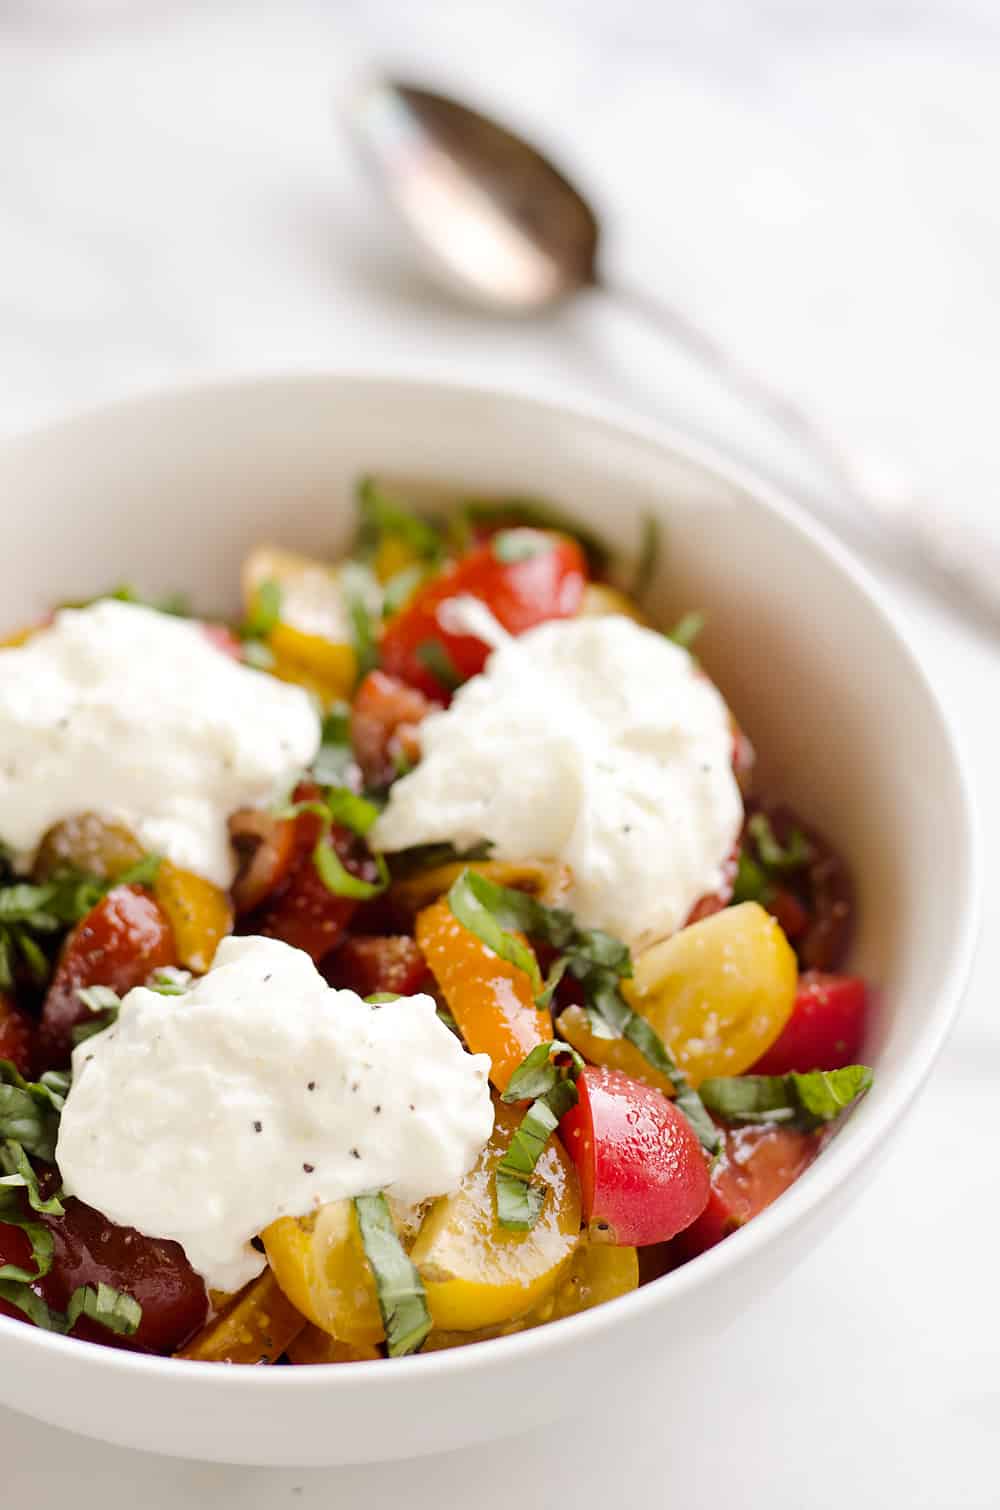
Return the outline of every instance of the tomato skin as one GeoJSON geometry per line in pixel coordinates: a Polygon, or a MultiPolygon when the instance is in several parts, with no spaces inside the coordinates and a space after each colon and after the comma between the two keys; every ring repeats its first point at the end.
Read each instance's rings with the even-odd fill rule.
{"type": "MultiPolygon", "coordinates": [[[[167,1240],[149,1238],[132,1229],[118,1226],[84,1203],[71,1197],[64,1199],[65,1214],[61,1217],[34,1214],[34,1218],[51,1230],[54,1241],[53,1267],[37,1288],[50,1306],[64,1312],[74,1291],[79,1285],[106,1283],[133,1296],[143,1308],[142,1320],[134,1337],[119,1336],[84,1317],[73,1328],[73,1335],[92,1341],[138,1350],[166,1353],[175,1351],[204,1323],[209,1302],[203,1281],[192,1269],[178,1244],[167,1240]]],[[[22,1231],[0,1224],[0,1262],[16,1262],[31,1269],[30,1246],[22,1231]]],[[[15,1308],[3,1306],[3,1313],[26,1322],[27,1318],[15,1308]]]]}
{"type": "Polygon", "coordinates": [[[793,1071],[832,1070],[858,1062],[862,1049],[867,1011],[867,987],[863,978],[808,972],[800,978],[792,1013],[779,1038],[752,1067],[750,1073],[776,1075],[793,1071]]]}
{"type": "Polygon", "coordinates": [[[441,644],[463,681],[482,670],[491,648],[473,636],[450,633],[438,623],[437,610],[444,601],[465,594],[481,600],[505,630],[516,636],[547,620],[573,616],[580,606],[587,577],[585,557],[577,542],[563,536],[546,536],[547,548],[524,560],[506,563],[497,557],[495,540],[476,548],[415,594],[409,605],[386,626],[381,639],[380,659],[383,669],[433,698],[447,700],[448,690],[441,686],[416,653],[425,642],[436,641],[441,644]]]}
{"type": "Polygon", "coordinates": [[[427,983],[428,967],[415,940],[405,935],[379,935],[375,936],[354,936],[347,938],[328,960],[324,972],[329,983],[336,988],[352,990],[363,997],[382,992],[389,992],[405,996],[418,993],[427,983]]]}
{"type": "Polygon", "coordinates": [[[684,1258],[690,1258],[712,1247],[757,1215],[776,1199],[802,1174],[818,1153],[821,1135],[778,1126],[759,1126],[725,1130],[725,1151],[712,1174],[709,1199],[702,1213],[678,1238],[677,1246],[684,1258]]]}
{"type": "MultiPolygon", "coordinates": [[[[295,818],[294,852],[282,881],[260,907],[240,920],[239,932],[273,937],[305,951],[316,963],[332,951],[340,942],[358,905],[355,899],[338,896],[326,887],[313,862],[313,851],[322,832],[322,823],[317,815],[306,813],[295,818]]],[[[345,828],[336,825],[323,837],[323,843],[333,847],[346,868],[368,881],[374,881],[378,873],[370,856],[360,855],[357,838],[345,828]]]]}
{"type": "Polygon", "coordinates": [[[583,1217],[593,1236],[622,1245],[640,1247],[669,1240],[699,1217],[709,1197],[710,1183],[706,1158],[687,1119],[661,1092],[613,1069],[587,1066],[576,1080],[579,1100],[561,1120],[561,1135],[580,1177],[583,1217]]]}
{"type": "Polygon", "coordinates": [[[425,716],[439,706],[414,687],[382,671],[374,670],[365,677],[358,688],[351,712],[351,740],[355,756],[367,786],[376,789],[388,786],[397,775],[402,760],[413,764],[419,757],[419,725],[425,716]]]}
{"type": "Polygon", "coordinates": [[[38,1035],[38,1060],[44,1069],[68,1065],[72,1046],[71,1029],[90,1018],[89,1009],[78,999],[78,988],[104,984],[122,995],[144,982],[152,970],[177,963],[174,941],[166,916],[149,892],[138,886],[116,886],[71,930],[62,947],[43,1006],[38,1035]]]}
{"type": "Polygon", "coordinates": [[[30,1079],[33,1073],[34,1057],[35,1024],[27,1014],[19,1010],[8,995],[0,993],[0,1060],[9,1060],[23,1076],[30,1079]]]}

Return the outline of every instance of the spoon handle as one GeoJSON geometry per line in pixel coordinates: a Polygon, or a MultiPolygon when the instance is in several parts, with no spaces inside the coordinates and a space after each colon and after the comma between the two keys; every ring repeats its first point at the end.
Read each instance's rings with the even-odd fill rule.
{"type": "Polygon", "coordinates": [[[639,286],[604,280],[600,286],[663,337],[686,350],[800,446],[820,460],[858,511],[878,525],[882,536],[905,565],[927,577],[963,607],[1000,629],[1000,537],[992,538],[948,518],[919,498],[893,469],[867,464],[850,455],[807,407],[743,361],[687,315],[639,286]]]}

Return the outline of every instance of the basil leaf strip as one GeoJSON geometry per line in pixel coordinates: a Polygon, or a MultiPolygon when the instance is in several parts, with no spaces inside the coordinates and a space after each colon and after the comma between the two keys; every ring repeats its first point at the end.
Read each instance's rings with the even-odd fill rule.
{"type": "Polygon", "coordinates": [[[359,683],[378,663],[378,651],[372,605],[377,605],[377,613],[381,613],[381,592],[372,572],[367,567],[351,561],[341,569],[341,577],[351,630],[356,662],[356,679],[359,683]]]}
{"type": "Polygon", "coordinates": [[[754,840],[761,863],[767,872],[787,872],[803,868],[811,859],[811,847],[799,829],[792,829],[787,845],[782,846],[776,837],[769,819],[764,813],[758,812],[751,816],[747,823],[747,833],[754,840]]]}
{"type": "Polygon", "coordinates": [[[578,1099],[575,1079],[584,1066],[581,1056],[564,1044],[557,1042],[537,1045],[513,1074],[501,1098],[507,1104],[535,1096],[496,1169],[495,1180],[498,1224],[507,1231],[528,1231],[534,1226],[543,1208],[548,1188],[534,1179],[536,1166],[547,1143],[563,1116],[578,1099]]]}
{"type": "Polygon", "coordinates": [[[690,611],[682,617],[666,637],[683,649],[689,650],[704,628],[705,624],[705,618],[700,612],[690,611]]]}
{"type": "Polygon", "coordinates": [[[336,787],[346,786],[354,765],[354,758],[350,735],[350,706],[345,702],[339,701],[331,705],[322,723],[320,748],[313,762],[312,769],[313,778],[321,785],[336,787]]]}
{"type": "Polygon", "coordinates": [[[282,589],[277,581],[269,579],[261,582],[255,589],[248,614],[238,631],[240,638],[245,641],[265,641],[280,620],[282,601],[282,589]]]}
{"type": "Polygon", "coordinates": [[[373,1272],[389,1357],[405,1356],[418,1350],[431,1330],[432,1322],[422,1282],[417,1270],[402,1247],[384,1193],[355,1196],[354,1208],[366,1256],[373,1272]]]}
{"type": "Polygon", "coordinates": [[[435,564],[440,561],[444,553],[442,536],[434,525],[405,506],[369,476],[362,479],[358,484],[357,499],[361,522],[357,550],[366,558],[374,554],[383,535],[394,536],[404,542],[412,552],[423,560],[435,564]]]}
{"type": "Polygon", "coordinates": [[[46,1199],[41,1196],[36,1175],[21,1144],[8,1138],[0,1149],[0,1162],[6,1173],[0,1181],[0,1185],[25,1188],[31,1209],[39,1213],[60,1216],[65,1212],[57,1193],[46,1199]]]}
{"type": "MultiPolygon", "coordinates": [[[[667,1077],[675,1092],[676,1104],[690,1122],[702,1144],[713,1156],[721,1152],[722,1138],[698,1095],[673,1060],[649,1022],[630,1008],[618,988],[619,979],[633,974],[629,948],[603,930],[578,930],[570,911],[545,906],[527,893],[499,885],[468,869],[458,877],[447,897],[453,914],[493,950],[516,965],[521,961],[496,946],[495,936],[517,948],[524,947],[503,930],[516,929],[559,950],[567,958],[567,968],[583,986],[584,1005],[597,1036],[627,1038],[659,1072],[667,1077]],[[458,908],[452,899],[458,895],[458,908]]],[[[540,979],[536,988],[543,1005],[550,986],[541,987],[540,979]]]]}
{"type": "Polygon", "coordinates": [[[873,1070],[860,1064],[833,1070],[770,1076],[752,1075],[710,1078],[701,1083],[700,1092],[705,1105],[724,1120],[743,1123],[786,1122],[810,1130],[837,1117],[873,1084],[873,1070]]]}
{"type": "Polygon", "coordinates": [[[414,652],[418,660],[446,692],[453,692],[462,685],[463,679],[443,643],[436,639],[429,639],[420,643],[414,652]]]}
{"type": "Polygon", "coordinates": [[[640,545],[629,595],[637,600],[641,600],[648,588],[654,575],[660,551],[660,531],[659,522],[655,516],[648,514],[643,518],[640,545]]]}
{"type": "Polygon", "coordinates": [[[384,857],[380,854],[371,855],[376,867],[378,880],[368,882],[349,871],[343,863],[333,844],[328,842],[331,826],[335,823],[362,837],[369,831],[379,814],[378,805],[345,787],[327,788],[322,798],[305,800],[278,809],[276,816],[287,819],[309,812],[323,819],[323,827],[312,854],[314,866],[327,889],[335,895],[357,899],[370,899],[385,890],[391,879],[384,857]]]}
{"type": "Polygon", "coordinates": [[[362,900],[373,898],[385,890],[389,884],[390,878],[384,858],[381,854],[373,856],[379,878],[373,882],[366,881],[347,870],[332,844],[325,844],[321,838],[313,852],[313,862],[322,882],[332,894],[343,897],[362,900]]]}
{"type": "Polygon", "coordinates": [[[447,896],[449,908],[457,920],[498,956],[527,974],[536,993],[542,992],[543,984],[538,964],[531,947],[506,930],[521,927],[516,908],[510,908],[503,894],[508,890],[495,885],[473,870],[466,869],[454,882],[447,896]]]}
{"type": "Polygon", "coordinates": [[[16,1142],[26,1153],[50,1162],[54,1157],[59,1117],[68,1087],[68,1076],[54,1073],[47,1075],[39,1082],[27,1082],[9,1061],[0,1060],[0,1138],[16,1142]]]}
{"type": "Polygon", "coordinates": [[[88,1285],[78,1287],[71,1296],[66,1316],[66,1330],[71,1328],[81,1315],[86,1316],[117,1335],[134,1335],[142,1319],[142,1307],[133,1297],[101,1282],[95,1287],[88,1285]]]}

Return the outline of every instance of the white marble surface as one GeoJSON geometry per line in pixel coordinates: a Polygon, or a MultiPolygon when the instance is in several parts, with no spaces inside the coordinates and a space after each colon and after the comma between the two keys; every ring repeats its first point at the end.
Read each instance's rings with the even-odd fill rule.
{"type": "MultiPolygon", "coordinates": [[[[690,368],[594,300],[530,325],[504,326],[447,305],[399,260],[330,125],[335,90],[373,57],[466,91],[536,131],[594,185],[611,218],[608,257],[684,301],[814,401],[855,445],[897,455],[952,513],[993,524],[1000,477],[994,410],[1000,345],[1000,198],[997,194],[999,14],[994,0],[700,0],[698,7],[586,0],[357,0],[225,5],[126,0],[0,0],[0,433],[111,395],[204,373],[356,364],[417,366],[612,397],[725,440],[772,469],[815,482],[806,467],[690,368]]],[[[778,1510],[903,1506],[942,1510],[1000,1505],[995,1452],[1000,1413],[995,1146],[1000,900],[991,878],[983,946],[967,1009],[923,1100],[871,1190],[813,1260],[705,1354],[696,1377],[675,1378],[664,1358],[661,1389],[639,1400],[606,1402],[595,1379],[594,1417],[519,1442],[409,1465],[325,1472],[247,1471],[169,1462],[102,1448],[0,1413],[4,1495],[12,1502],[81,1508],[380,1504],[398,1496],[418,1510],[473,1500],[484,1510],[529,1497],[531,1503],[741,1505],[778,1510]]],[[[1000,826],[995,770],[998,647],[897,581],[887,582],[968,737],[985,825],[1000,826]]],[[[17,527],[17,499],[6,500],[7,525],[17,527]]]]}

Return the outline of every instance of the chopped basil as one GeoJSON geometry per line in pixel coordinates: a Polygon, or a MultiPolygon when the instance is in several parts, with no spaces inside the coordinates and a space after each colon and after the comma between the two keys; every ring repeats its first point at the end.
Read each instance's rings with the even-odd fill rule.
{"type": "Polygon", "coordinates": [[[414,512],[387,491],[370,476],[359,481],[357,497],[361,522],[356,550],[362,559],[371,559],[384,535],[399,538],[421,560],[436,564],[442,559],[444,552],[442,537],[435,525],[414,512]]]}
{"type": "Polygon", "coordinates": [[[331,705],[323,720],[321,731],[321,744],[311,768],[314,779],[322,785],[345,786],[354,767],[354,758],[350,732],[350,705],[341,700],[331,705]]]}
{"type": "Polygon", "coordinates": [[[732,901],[734,905],[747,901],[756,901],[764,905],[770,900],[772,888],[762,867],[747,851],[745,847],[740,850],[734,884],[732,901]]]}
{"type": "Polygon", "coordinates": [[[382,608],[384,618],[389,618],[399,612],[427,576],[426,568],[418,563],[404,568],[389,579],[384,586],[382,608]]]}
{"type": "Polygon", "coordinates": [[[494,536],[491,543],[494,557],[503,564],[516,564],[531,559],[552,549],[554,544],[553,536],[531,528],[522,527],[502,531],[494,536]]]}
{"type": "Polygon", "coordinates": [[[344,865],[332,842],[328,842],[331,826],[336,823],[363,837],[372,826],[379,813],[378,805],[344,787],[327,788],[322,798],[310,799],[284,806],[276,810],[276,817],[292,818],[306,812],[312,812],[322,820],[322,829],[312,853],[314,866],[327,889],[335,895],[357,899],[370,899],[385,890],[391,878],[384,858],[381,854],[372,854],[378,878],[374,883],[366,881],[350,872],[344,865]]]}
{"type": "Polygon", "coordinates": [[[714,1155],[721,1151],[721,1136],[698,1097],[648,1021],[631,1009],[620,992],[618,981],[633,974],[629,950],[623,943],[600,929],[578,929],[570,912],[546,906],[524,892],[498,885],[468,869],[457,879],[449,893],[449,904],[456,917],[499,955],[529,971],[541,1005],[548,1005],[555,983],[551,970],[548,983],[542,987],[536,961],[533,972],[522,956],[523,945],[505,930],[517,930],[554,948],[567,960],[564,968],[581,983],[589,1021],[599,1037],[628,1039],[654,1068],[671,1080],[678,1108],[687,1116],[704,1147],[714,1155]],[[512,947],[516,957],[503,949],[512,947]]]}
{"type": "Polygon", "coordinates": [[[61,1216],[64,1210],[57,1193],[45,1199],[41,1195],[36,1174],[21,1144],[13,1139],[6,1139],[0,1147],[0,1164],[6,1173],[0,1179],[0,1186],[25,1189],[31,1209],[39,1213],[61,1216]]]}
{"type": "Polygon", "coordinates": [[[689,650],[704,628],[705,624],[704,615],[696,611],[691,611],[682,616],[672,630],[668,632],[666,637],[682,648],[689,650]]]}
{"type": "Polygon", "coordinates": [[[460,1040],[462,1036],[456,1020],[453,1015],[446,1007],[439,1005],[437,1008],[437,1018],[460,1040]]]}
{"type": "Polygon", "coordinates": [[[783,845],[777,840],[769,819],[763,812],[752,814],[747,823],[747,833],[755,842],[760,862],[768,872],[786,872],[802,869],[811,859],[811,846],[798,828],[792,830],[787,845],[783,845]]]}
{"type": "MultiPolygon", "coordinates": [[[[522,925],[516,910],[507,904],[505,894],[508,889],[497,886],[473,870],[466,869],[454,882],[448,893],[448,904],[454,917],[498,956],[527,974],[536,993],[542,992],[543,984],[537,961],[532,948],[506,930],[512,928],[519,929],[522,925]]],[[[522,893],[512,893],[520,898],[522,893]]]]}
{"type": "Polygon", "coordinates": [[[446,692],[452,692],[462,685],[463,678],[457,669],[452,658],[442,642],[436,639],[428,639],[419,644],[415,651],[416,658],[423,665],[446,692]]]}
{"type": "Polygon", "coordinates": [[[393,879],[401,879],[423,871],[455,863],[489,860],[493,847],[491,843],[483,842],[460,851],[449,843],[436,843],[412,847],[391,855],[393,879]]]}
{"type": "Polygon", "coordinates": [[[371,994],[363,998],[366,1004],[378,1006],[394,1002],[400,999],[399,993],[384,991],[380,991],[371,994]]]}
{"type": "Polygon", "coordinates": [[[134,1335],[140,1324],[142,1316],[142,1307],[133,1297],[104,1283],[100,1283],[95,1287],[88,1285],[78,1287],[71,1296],[66,1317],[67,1328],[71,1328],[82,1314],[118,1335],[134,1335]]]}
{"type": "Polygon", "coordinates": [[[496,1170],[495,1181],[498,1224],[506,1230],[527,1231],[535,1225],[543,1208],[548,1187],[535,1178],[536,1166],[547,1143],[562,1117],[578,1099],[575,1081],[583,1066],[583,1059],[567,1045],[557,1042],[537,1045],[513,1074],[501,1099],[508,1104],[534,1097],[496,1170]]]}
{"type": "Polygon", "coordinates": [[[378,664],[377,638],[372,605],[377,602],[379,612],[381,607],[381,594],[372,572],[357,563],[349,563],[342,568],[341,577],[345,595],[356,663],[356,677],[359,682],[378,664]]]}
{"type": "Polygon", "coordinates": [[[547,502],[529,498],[511,498],[496,500],[471,499],[461,504],[449,523],[449,532],[453,545],[463,551],[468,548],[469,537],[476,526],[486,529],[507,527],[512,530],[522,527],[559,533],[575,540],[584,551],[592,574],[599,575],[607,569],[611,559],[611,551],[602,539],[547,502]]]}
{"type": "Polygon", "coordinates": [[[384,1193],[357,1196],[353,1201],[365,1253],[373,1273],[389,1357],[399,1357],[417,1351],[431,1330],[432,1322],[420,1276],[401,1245],[384,1193]]]}
{"type": "Polygon", "coordinates": [[[239,628],[240,639],[247,641],[265,642],[280,620],[283,593],[280,584],[276,581],[269,579],[262,582],[255,588],[250,608],[246,618],[239,628]]]}
{"type": "Polygon", "coordinates": [[[659,522],[655,516],[647,514],[643,519],[640,543],[630,594],[635,600],[641,600],[648,588],[655,572],[660,549],[660,533],[659,522]]]}
{"type": "Polygon", "coordinates": [[[190,987],[193,976],[191,971],[172,966],[163,966],[152,972],[145,982],[146,988],[164,996],[176,996],[185,994],[190,987]]]}
{"type": "Polygon", "coordinates": [[[9,1061],[0,1060],[0,1138],[16,1141],[26,1153],[48,1161],[53,1160],[58,1129],[59,1117],[68,1087],[68,1076],[52,1071],[37,1082],[26,1081],[9,1061]]]}
{"type": "Polygon", "coordinates": [[[18,961],[22,962],[34,985],[45,985],[52,963],[34,935],[54,935],[77,923],[99,903],[114,884],[151,884],[160,863],[160,856],[147,855],[114,882],[76,871],[65,871],[40,884],[18,881],[0,886],[0,990],[10,990],[14,984],[18,961]]]}
{"type": "Polygon", "coordinates": [[[107,1011],[117,1012],[121,1004],[121,998],[112,988],[99,985],[77,988],[77,998],[95,1014],[107,1011]]]}
{"type": "Polygon", "coordinates": [[[816,1071],[775,1076],[751,1075],[712,1078],[701,1083],[700,1092],[705,1105],[724,1120],[743,1123],[784,1122],[811,1129],[835,1118],[873,1084],[873,1071],[864,1065],[853,1065],[830,1071],[816,1071]]]}

